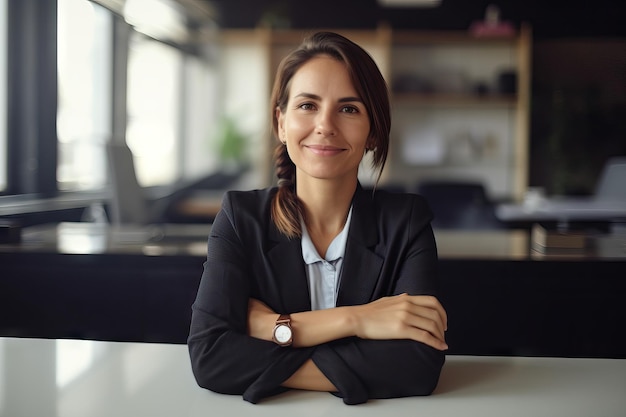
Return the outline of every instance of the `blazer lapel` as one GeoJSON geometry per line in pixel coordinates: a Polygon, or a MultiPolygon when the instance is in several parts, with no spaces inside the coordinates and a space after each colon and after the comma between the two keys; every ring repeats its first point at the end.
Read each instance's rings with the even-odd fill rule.
{"type": "Polygon", "coordinates": [[[281,304],[281,312],[288,313],[302,311],[307,311],[311,309],[310,297],[304,262],[302,256],[301,243],[301,239],[289,239],[283,235],[272,225],[269,230],[269,239],[274,242],[274,246],[270,248],[267,254],[271,268],[274,273],[276,289],[278,293],[278,299],[281,304]]]}
{"type": "MultiPolygon", "coordinates": [[[[353,200],[354,209],[345,251],[341,282],[337,300],[337,306],[364,304],[371,301],[378,282],[384,259],[373,251],[378,242],[377,223],[373,206],[371,192],[363,190],[359,184],[353,200]]],[[[275,275],[276,292],[281,303],[280,308],[285,312],[307,311],[311,309],[310,296],[304,263],[302,258],[301,239],[288,239],[277,230],[272,224],[269,229],[269,239],[273,244],[267,253],[271,268],[275,275]]]]}
{"type": "Polygon", "coordinates": [[[374,209],[370,192],[363,190],[359,185],[353,201],[353,215],[348,237],[339,292],[336,306],[364,304],[371,301],[378,281],[383,262],[383,258],[375,253],[373,249],[378,242],[378,237],[374,209]]]}

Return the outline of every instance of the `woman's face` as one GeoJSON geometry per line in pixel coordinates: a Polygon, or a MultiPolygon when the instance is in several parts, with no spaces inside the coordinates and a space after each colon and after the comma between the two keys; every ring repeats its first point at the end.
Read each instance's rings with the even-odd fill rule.
{"type": "Polygon", "coordinates": [[[369,116],[351,81],[345,65],[341,62],[323,54],[312,59],[300,67],[291,80],[288,102],[284,112],[277,109],[278,124],[280,140],[286,143],[289,155],[296,166],[296,179],[300,181],[310,178],[329,180],[356,180],[359,164],[365,152],[370,130],[369,116]]]}

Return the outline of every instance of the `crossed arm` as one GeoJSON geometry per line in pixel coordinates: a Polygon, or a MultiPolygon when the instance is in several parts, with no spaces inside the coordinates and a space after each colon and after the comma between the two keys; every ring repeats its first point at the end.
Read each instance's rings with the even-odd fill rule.
{"type": "MultiPolygon", "coordinates": [[[[378,340],[407,339],[421,342],[438,350],[446,350],[445,333],[447,329],[447,316],[445,310],[434,296],[414,296],[402,294],[395,296],[385,297],[364,305],[341,307],[323,310],[300,312],[291,315],[291,324],[294,331],[293,347],[310,347],[347,337],[355,336],[364,339],[378,340]]],[[[288,379],[282,383],[283,387],[334,392],[336,388],[317,367],[312,360],[308,360],[288,379]]],[[[250,299],[248,313],[248,332],[250,336],[263,340],[270,340],[277,314],[259,300],[250,299]]]]}

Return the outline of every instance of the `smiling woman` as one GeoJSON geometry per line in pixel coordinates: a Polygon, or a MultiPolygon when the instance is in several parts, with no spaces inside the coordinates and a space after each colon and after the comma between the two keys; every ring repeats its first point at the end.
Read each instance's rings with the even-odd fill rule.
{"type": "Polygon", "coordinates": [[[324,32],[315,34],[284,59],[279,68],[271,100],[274,133],[278,142],[275,154],[278,188],[225,193],[221,210],[214,221],[209,238],[207,259],[194,306],[188,344],[195,378],[200,386],[220,393],[243,394],[244,399],[253,403],[290,388],[333,392],[347,404],[363,403],[369,399],[431,394],[437,384],[444,358],[447,315],[437,298],[437,254],[431,223],[432,215],[424,200],[416,195],[363,191],[358,181],[358,167],[366,152],[371,152],[374,165],[381,171],[388,152],[390,125],[388,92],[383,77],[371,57],[359,46],[339,34],[324,32]]]}
{"type": "Polygon", "coordinates": [[[296,167],[298,180],[297,187],[302,190],[317,179],[343,182],[345,175],[349,176],[345,184],[353,189],[356,184],[358,168],[365,151],[369,135],[370,125],[367,110],[355,91],[344,63],[328,56],[321,56],[310,60],[296,73],[292,80],[290,97],[285,110],[277,109],[278,114],[279,135],[296,167]]]}
{"type": "MultiPolygon", "coordinates": [[[[271,100],[271,104],[275,111],[272,125],[275,136],[283,142],[286,133],[280,125],[290,105],[290,93],[297,97],[302,93],[315,96],[319,102],[321,97],[310,92],[292,92],[294,82],[302,80],[302,85],[298,88],[325,88],[327,93],[335,93],[332,88],[340,88],[346,95],[336,97],[337,104],[343,104],[347,99],[353,103],[360,103],[361,112],[355,121],[363,121],[366,115],[369,122],[367,136],[363,135],[367,140],[367,149],[372,151],[372,166],[378,169],[379,179],[388,153],[391,124],[389,96],[384,79],[377,66],[368,53],[359,46],[344,37],[328,33],[320,33],[304,41],[300,48],[285,58],[278,69],[271,100]],[[316,67],[327,63],[324,75],[316,75],[316,67]],[[307,82],[320,85],[308,87],[307,82]],[[336,74],[333,70],[340,70],[336,74]]],[[[273,218],[280,230],[286,235],[292,237],[300,236],[300,218],[304,216],[302,204],[297,201],[303,197],[295,195],[295,166],[290,157],[287,146],[279,146],[276,150],[276,173],[280,185],[272,207],[273,218]]],[[[356,185],[356,177],[353,182],[348,178],[346,185],[348,192],[342,191],[342,195],[353,195],[349,189],[356,185]]],[[[308,108],[314,104],[305,102],[308,108]]]]}

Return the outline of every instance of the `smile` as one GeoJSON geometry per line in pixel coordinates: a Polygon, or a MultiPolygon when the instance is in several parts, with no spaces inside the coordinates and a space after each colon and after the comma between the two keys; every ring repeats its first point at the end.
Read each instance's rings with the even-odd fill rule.
{"type": "Polygon", "coordinates": [[[344,149],[336,147],[331,146],[315,145],[305,145],[305,148],[309,149],[313,153],[320,156],[333,156],[338,154],[344,151],[344,149]]]}

